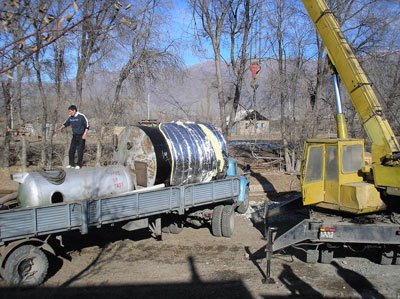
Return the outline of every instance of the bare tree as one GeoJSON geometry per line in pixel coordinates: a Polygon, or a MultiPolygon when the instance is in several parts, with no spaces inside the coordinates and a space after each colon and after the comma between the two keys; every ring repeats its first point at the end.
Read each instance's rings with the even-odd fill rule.
{"type": "Polygon", "coordinates": [[[118,17],[120,9],[123,9],[122,4],[111,1],[82,0],[82,12],[84,19],[81,24],[81,28],[78,39],[77,58],[76,87],[76,94],[75,101],[78,107],[82,106],[83,83],[89,66],[93,65],[96,61],[102,59],[96,55],[104,51],[105,45],[109,38],[109,35],[112,30],[120,21],[117,17],[118,17]]]}
{"type": "Polygon", "coordinates": [[[41,166],[45,166],[47,161],[47,155],[46,151],[47,147],[47,138],[46,129],[48,113],[47,108],[47,96],[44,90],[42,79],[41,63],[39,57],[39,52],[35,53],[34,63],[34,67],[36,72],[36,76],[38,87],[39,88],[42,107],[41,114],[42,115],[41,122],[41,131],[40,129],[41,135],[41,157],[40,164],[41,166]]]}
{"type": "Polygon", "coordinates": [[[79,24],[92,15],[86,15],[75,21],[74,20],[78,11],[78,6],[75,1],[69,2],[57,15],[50,13],[52,1],[33,1],[27,0],[22,3],[18,1],[2,1],[0,5],[1,16],[0,17],[2,30],[0,31],[3,39],[0,50],[0,58],[7,57],[17,47],[24,50],[24,55],[19,56],[17,60],[9,60],[3,63],[0,69],[0,74],[5,73],[10,74],[15,67],[34,55],[37,52],[53,43],[64,36],[69,32],[74,30],[79,24]],[[24,35],[19,37],[18,40],[11,40],[7,39],[10,29],[12,30],[17,24],[22,22],[29,24],[28,27],[35,23],[34,30],[25,30],[24,35]],[[42,41],[38,47],[36,36],[40,36],[42,41]]]}
{"type": "MultiPolygon", "coordinates": [[[[6,101],[6,106],[11,105],[11,88],[14,84],[16,107],[18,122],[22,127],[24,121],[22,115],[22,78],[25,74],[28,59],[32,59],[32,65],[36,74],[37,84],[40,94],[42,105],[41,134],[43,136],[41,154],[41,164],[46,165],[46,150],[47,146],[46,137],[47,113],[48,102],[42,78],[43,66],[42,68],[43,57],[47,47],[57,41],[68,32],[73,30],[85,17],[74,22],[73,19],[79,9],[74,1],[70,1],[64,7],[62,1],[57,1],[58,5],[58,9],[55,14],[52,7],[53,1],[25,1],[21,3],[17,1],[2,2],[2,29],[1,34],[4,39],[1,45],[0,56],[2,63],[0,73],[6,73],[8,82],[2,85],[5,98],[10,99],[6,101]],[[24,73],[20,70],[24,66],[24,73]],[[14,77],[16,77],[16,81],[13,84],[14,77]],[[14,75],[15,67],[17,70],[14,75]]],[[[21,162],[24,168],[26,164],[26,140],[23,136],[21,162]]],[[[5,155],[4,159],[8,159],[9,139],[9,133],[6,133],[5,155]]],[[[11,108],[7,106],[6,111],[12,113],[11,108]]],[[[10,119],[11,115],[7,113],[7,119],[10,119]]],[[[10,123],[8,120],[7,124],[9,127],[10,123]]]]}
{"type": "Polygon", "coordinates": [[[250,30],[256,9],[255,6],[251,7],[251,0],[223,1],[204,1],[196,0],[194,1],[188,1],[192,8],[195,22],[199,20],[201,27],[196,29],[198,36],[205,36],[207,41],[211,42],[213,50],[213,57],[215,65],[216,77],[216,82],[220,115],[221,129],[226,138],[229,138],[241,97],[241,93],[248,60],[247,52],[250,30]],[[228,60],[224,59],[221,52],[221,42],[229,43],[230,51],[228,60]],[[223,67],[222,62],[226,62],[225,68],[231,71],[231,79],[225,79],[222,71],[223,67]],[[229,84],[229,89],[226,93],[224,89],[229,84]]]}
{"type": "MultiPolygon", "coordinates": [[[[0,51],[1,67],[2,71],[7,71],[6,76],[1,78],[2,90],[5,108],[4,111],[5,118],[4,127],[5,136],[4,143],[3,166],[8,168],[9,164],[10,148],[11,137],[10,130],[13,129],[11,121],[12,115],[12,102],[15,101],[17,107],[18,121],[19,125],[23,124],[21,113],[21,83],[24,72],[21,71],[23,62],[24,62],[21,58],[24,54],[24,44],[20,42],[19,47],[17,42],[22,40],[26,33],[29,27],[28,21],[18,16],[26,14],[26,7],[22,6],[8,6],[11,4],[3,3],[3,16],[8,22],[3,22],[3,26],[6,26],[6,31],[3,31],[4,43],[3,51],[0,51]],[[18,61],[19,63],[16,73],[14,68],[18,61]],[[7,48],[7,45],[14,45],[14,46],[7,48]],[[18,78],[14,83],[14,77],[18,78]]],[[[25,137],[23,137],[22,148],[22,162],[24,168],[26,164],[26,143],[25,137]]]]}
{"type": "Polygon", "coordinates": [[[179,59],[170,51],[174,43],[168,43],[165,45],[160,44],[160,37],[157,33],[156,22],[160,20],[157,15],[157,9],[160,1],[155,0],[147,0],[142,2],[137,2],[136,12],[134,16],[125,15],[123,25],[125,30],[129,30],[131,36],[130,51],[128,59],[123,66],[119,74],[119,77],[115,86],[113,98],[108,110],[109,114],[104,119],[101,124],[100,130],[97,136],[97,141],[96,164],[100,164],[103,146],[103,141],[106,131],[109,126],[116,123],[116,119],[120,116],[121,112],[120,105],[120,97],[124,82],[133,74],[138,74],[150,76],[159,69],[177,68],[180,64],[179,59]]]}
{"type": "Polygon", "coordinates": [[[11,127],[11,104],[12,96],[11,91],[12,79],[10,78],[5,79],[7,80],[2,79],[1,82],[5,108],[4,111],[4,123],[3,128],[5,137],[4,140],[4,150],[3,159],[2,161],[3,167],[9,167],[10,146],[11,136],[9,130],[11,127]]]}
{"type": "Polygon", "coordinates": [[[287,79],[286,49],[287,25],[288,20],[292,13],[288,1],[282,0],[273,0],[266,6],[269,13],[267,16],[268,23],[272,31],[271,36],[268,40],[271,44],[271,48],[277,60],[278,66],[278,85],[277,85],[280,103],[280,121],[281,137],[283,146],[286,165],[286,171],[290,172],[294,170],[289,150],[289,121],[287,113],[288,109],[288,93],[287,88],[289,83],[287,79]]]}
{"type": "MultiPolygon", "coordinates": [[[[52,54],[52,68],[50,71],[50,77],[54,83],[55,96],[53,102],[49,105],[48,110],[50,110],[49,119],[50,126],[48,133],[50,140],[49,144],[48,159],[48,164],[53,166],[53,144],[55,131],[58,121],[59,114],[58,112],[62,102],[64,102],[65,98],[64,93],[64,84],[66,76],[66,66],[65,59],[66,43],[65,39],[60,39],[53,43],[51,48],[52,54]]],[[[57,13],[58,11],[58,15],[62,9],[62,0],[58,1],[57,13]]]]}
{"type": "MultiPolygon", "coordinates": [[[[23,88],[22,84],[23,78],[26,76],[28,64],[24,63],[16,67],[16,73],[17,77],[14,82],[15,86],[15,101],[16,105],[15,105],[19,127],[20,128],[25,130],[25,120],[23,115],[22,98],[22,92],[23,88]]],[[[22,134],[21,139],[21,150],[19,154],[20,161],[21,163],[22,171],[26,171],[27,163],[28,163],[27,158],[29,143],[25,134],[22,134]]]]}
{"type": "Polygon", "coordinates": [[[255,8],[251,13],[250,0],[245,0],[243,1],[238,1],[231,6],[228,19],[229,23],[230,47],[230,62],[234,75],[235,79],[231,86],[230,96],[228,102],[230,101],[230,111],[229,121],[226,128],[223,132],[225,136],[230,136],[235,119],[241,96],[242,87],[248,59],[247,56],[247,50],[250,30],[256,10],[255,8]],[[240,47],[239,53],[237,56],[235,46],[239,37],[240,39],[239,43],[240,47]],[[242,4],[243,8],[241,9],[242,4]]]}
{"type": "Polygon", "coordinates": [[[201,30],[211,41],[214,54],[214,58],[216,73],[218,96],[220,115],[221,127],[224,134],[227,135],[228,131],[228,127],[226,122],[225,99],[221,61],[221,40],[225,25],[225,18],[231,8],[234,1],[232,0],[225,1],[221,0],[190,0],[188,1],[193,11],[195,22],[197,17],[200,19],[201,25],[201,30]]]}

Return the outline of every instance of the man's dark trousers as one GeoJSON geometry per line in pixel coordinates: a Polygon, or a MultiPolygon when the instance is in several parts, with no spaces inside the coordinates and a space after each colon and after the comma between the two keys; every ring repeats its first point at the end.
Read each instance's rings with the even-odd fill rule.
{"type": "Polygon", "coordinates": [[[78,157],[77,166],[82,167],[83,161],[83,154],[85,146],[85,140],[81,138],[83,134],[73,134],[69,151],[69,165],[74,166],[75,166],[74,159],[76,149],[78,153],[78,157]]]}

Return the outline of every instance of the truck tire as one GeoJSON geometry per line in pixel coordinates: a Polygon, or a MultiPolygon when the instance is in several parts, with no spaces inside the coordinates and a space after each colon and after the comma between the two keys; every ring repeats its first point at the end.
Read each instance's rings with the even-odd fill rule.
{"type": "Polygon", "coordinates": [[[395,254],[394,264],[396,265],[400,265],[400,246],[397,246],[396,251],[395,249],[396,256],[395,254]]]}
{"type": "Polygon", "coordinates": [[[246,186],[245,193],[245,199],[237,208],[237,212],[241,214],[242,214],[246,213],[249,207],[249,201],[250,203],[249,194],[249,186],[246,186]]]}
{"type": "Polygon", "coordinates": [[[175,215],[168,215],[164,217],[162,221],[163,224],[161,229],[163,233],[179,234],[183,229],[183,218],[175,215]]]}
{"type": "Polygon", "coordinates": [[[394,259],[394,249],[392,248],[382,248],[378,256],[378,263],[382,265],[390,265],[393,263],[394,259]]]}
{"type": "Polygon", "coordinates": [[[163,226],[161,230],[163,233],[170,233],[169,226],[170,225],[166,226],[163,226]]]}
{"type": "Polygon", "coordinates": [[[221,221],[222,227],[222,236],[225,237],[230,237],[233,235],[234,227],[234,210],[233,206],[229,205],[225,205],[222,211],[222,217],[221,221]]]}
{"type": "Polygon", "coordinates": [[[32,245],[23,245],[14,250],[9,256],[6,261],[4,269],[2,272],[3,277],[6,282],[12,286],[36,286],[42,284],[47,274],[48,268],[48,260],[44,252],[40,249],[32,245]]]}
{"type": "Polygon", "coordinates": [[[217,237],[221,237],[222,235],[222,214],[224,207],[223,205],[217,205],[213,210],[212,216],[211,225],[212,234],[217,237]]]}
{"type": "Polygon", "coordinates": [[[307,249],[306,252],[306,263],[309,263],[314,264],[318,262],[319,252],[319,250],[317,249],[307,249]]]}
{"type": "Polygon", "coordinates": [[[400,254],[398,254],[394,262],[395,265],[400,265],[400,254]]]}
{"type": "Polygon", "coordinates": [[[178,221],[171,223],[168,227],[169,232],[172,234],[178,234],[182,232],[183,228],[183,222],[181,221],[178,221]]]}
{"type": "Polygon", "coordinates": [[[333,259],[333,255],[334,253],[332,249],[326,248],[322,248],[320,251],[320,262],[323,264],[329,264],[331,263],[333,259]]]}

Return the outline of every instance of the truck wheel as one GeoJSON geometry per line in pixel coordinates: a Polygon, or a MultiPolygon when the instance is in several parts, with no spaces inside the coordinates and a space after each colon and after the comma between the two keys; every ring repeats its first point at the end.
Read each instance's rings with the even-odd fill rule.
{"type": "Polygon", "coordinates": [[[245,193],[245,199],[237,208],[237,212],[241,214],[242,214],[246,213],[249,207],[249,201],[250,203],[249,196],[249,186],[246,186],[245,193]]]}
{"type": "Polygon", "coordinates": [[[7,283],[13,286],[36,286],[41,284],[44,280],[47,274],[48,266],[48,259],[42,250],[32,245],[23,245],[14,250],[8,257],[2,274],[7,283]]]}
{"type": "Polygon", "coordinates": [[[222,235],[222,214],[224,207],[223,205],[217,205],[213,210],[212,219],[211,224],[212,234],[217,237],[221,237],[222,235]]]}
{"type": "Polygon", "coordinates": [[[332,249],[326,248],[324,248],[320,250],[320,262],[324,264],[329,264],[331,263],[333,259],[333,255],[334,253],[332,249]]]}
{"type": "Polygon", "coordinates": [[[178,234],[182,232],[183,228],[183,223],[181,221],[178,221],[171,223],[168,227],[169,232],[172,234],[178,234]]]}
{"type": "Polygon", "coordinates": [[[163,233],[167,233],[178,234],[183,230],[183,220],[181,217],[174,215],[166,215],[162,220],[163,225],[161,230],[162,230],[163,233]]]}
{"type": "Polygon", "coordinates": [[[319,252],[317,249],[307,249],[306,252],[306,263],[309,263],[314,264],[318,262],[319,252]]]}
{"type": "Polygon", "coordinates": [[[393,248],[382,248],[378,257],[378,263],[382,265],[391,265],[394,260],[394,252],[393,248]]]}
{"type": "Polygon", "coordinates": [[[400,246],[398,246],[395,251],[396,255],[395,254],[394,264],[396,265],[400,265],[400,246]]]}
{"type": "Polygon", "coordinates": [[[222,236],[226,237],[230,237],[233,235],[234,227],[234,210],[233,206],[229,205],[225,205],[222,211],[222,223],[221,221],[222,227],[222,236]]]}

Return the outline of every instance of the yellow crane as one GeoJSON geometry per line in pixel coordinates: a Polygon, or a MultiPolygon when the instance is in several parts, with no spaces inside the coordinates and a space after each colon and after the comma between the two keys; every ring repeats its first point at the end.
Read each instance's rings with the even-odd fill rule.
{"type": "Polygon", "coordinates": [[[387,120],[383,118],[382,108],[372,87],[351,48],[344,36],[336,19],[324,0],[302,0],[304,5],[322,40],[332,65],[335,82],[335,88],[337,92],[338,108],[337,120],[338,126],[338,139],[310,139],[305,142],[300,178],[304,205],[314,205],[325,208],[358,214],[374,212],[385,209],[387,205],[384,200],[386,195],[400,196],[400,146],[387,120]],[[364,140],[348,138],[338,90],[337,75],[339,75],[343,84],[347,91],[372,145],[372,163],[365,164],[364,140]]]}
{"type": "Polygon", "coordinates": [[[335,250],[345,247],[353,249],[377,248],[376,261],[381,264],[400,264],[400,217],[394,212],[398,211],[400,201],[396,198],[389,204],[388,195],[400,195],[399,145],[387,120],[383,119],[382,109],[370,83],[354,55],[331,11],[323,0],[302,0],[324,44],[331,62],[337,100],[338,139],[310,139],[305,142],[300,175],[303,205],[335,210],[332,214],[322,209],[314,211],[286,231],[275,233],[279,228],[271,226],[269,218],[275,215],[292,212],[294,200],[272,209],[266,204],[264,219],[265,228],[267,265],[265,283],[274,283],[270,275],[272,254],[287,247],[296,245],[306,251],[305,261],[309,263],[332,263],[335,250]],[[364,140],[348,138],[341,103],[338,80],[339,75],[346,89],[372,144],[372,162],[365,165],[364,140]],[[391,209],[381,215],[373,215],[378,211],[383,210],[388,207],[391,209]],[[350,214],[336,213],[335,211],[343,211],[350,214]],[[372,213],[363,217],[358,216],[365,213],[372,213]]]}

